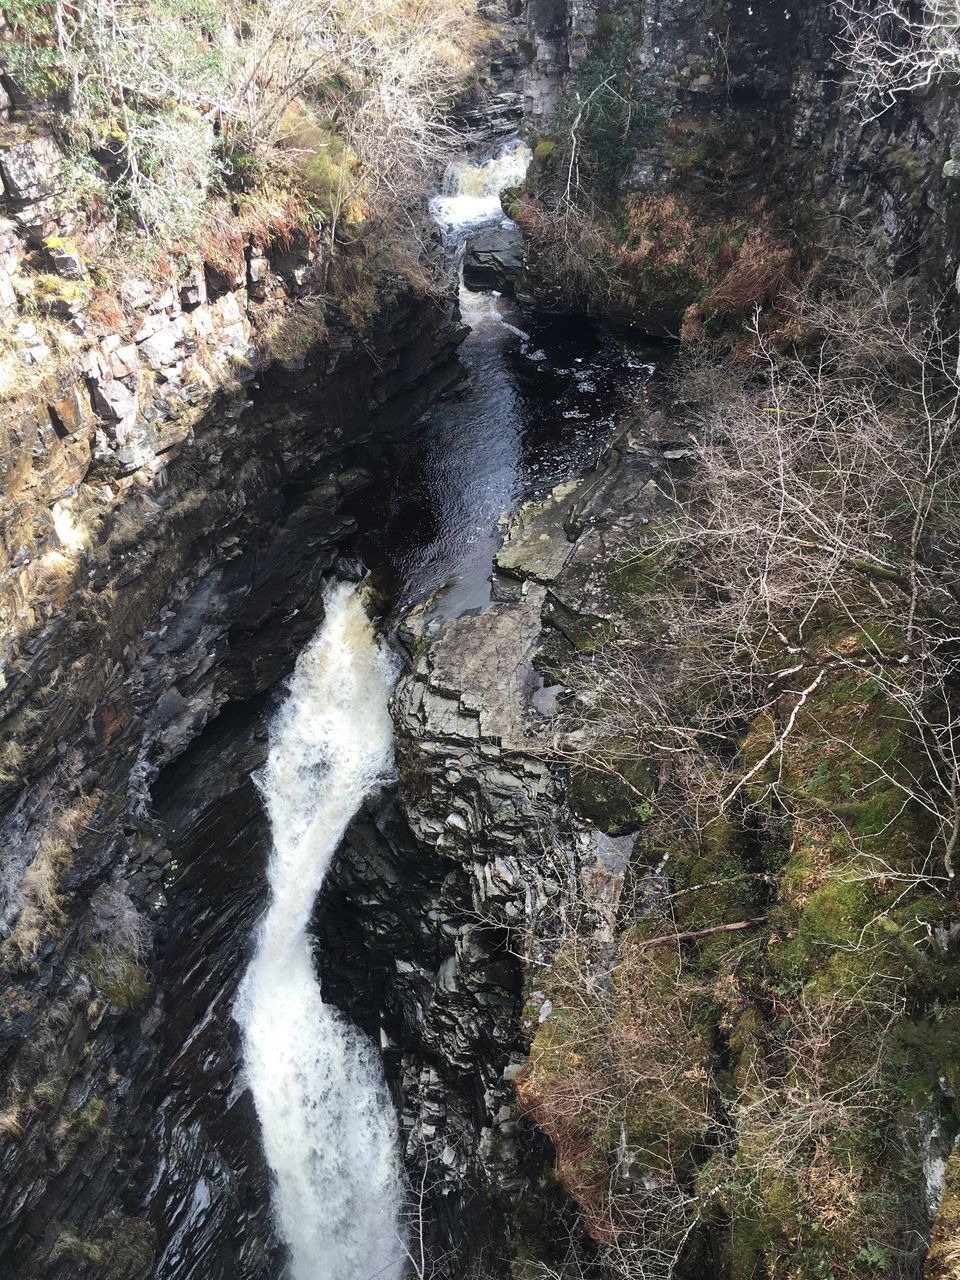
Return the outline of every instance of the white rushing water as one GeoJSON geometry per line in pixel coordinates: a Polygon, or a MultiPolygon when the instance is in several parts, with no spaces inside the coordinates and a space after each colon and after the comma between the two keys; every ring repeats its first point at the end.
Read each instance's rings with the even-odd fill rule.
{"type": "Polygon", "coordinates": [[[322,999],[307,930],[314,903],[344,832],[365,797],[393,767],[393,731],[387,703],[394,676],[388,655],[379,647],[354,586],[340,583],[327,592],[325,624],[298,661],[285,701],[272,728],[268,760],[258,780],[272,826],[273,850],[269,866],[270,901],[255,943],[255,953],[242,982],[235,1013],[242,1030],[245,1069],[261,1125],[264,1150],[275,1180],[275,1209],[280,1233],[289,1248],[289,1280],[398,1280],[405,1255],[397,1227],[402,1195],[394,1110],[384,1082],[379,1054],[367,1038],[322,999]]]}
{"type": "MultiPolygon", "coordinates": [[[[393,767],[393,729],[387,706],[394,676],[388,656],[379,648],[354,587],[338,584],[327,593],[324,626],[300,658],[272,731],[268,761],[258,780],[272,826],[273,848],[269,868],[270,901],[256,938],[254,954],[239,991],[235,1014],[242,1031],[245,1073],[256,1103],[265,1154],[275,1181],[274,1204],[279,1231],[289,1250],[289,1280],[399,1280],[406,1258],[398,1223],[403,1197],[396,1119],[376,1048],[336,1010],[323,1002],[307,932],[313,907],[339,843],[364,798],[393,767]]],[[[451,245],[460,245],[469,229],[503,218],[499,191],[522,180],[530,160],[529,148],[513,141],[480,164],[464,160],[449,165],[442,194],[431,203],[432,213],[451,245]]],[[[476,329],[492,324],[511,331],[496,297],[463,293],[465,319],[476,329]]]]}
{"type": "Polygon", "coordinates": [[[431,214],[444,232],[463,232],[474,226],[504,218],[499,197],[502,191],[522,183],[533,155],[526,144],[516,140],[507,144],[479,164],[466,158],[455,160],[448,165],[444,178],[442,194],[431,201],[431,214]]]}

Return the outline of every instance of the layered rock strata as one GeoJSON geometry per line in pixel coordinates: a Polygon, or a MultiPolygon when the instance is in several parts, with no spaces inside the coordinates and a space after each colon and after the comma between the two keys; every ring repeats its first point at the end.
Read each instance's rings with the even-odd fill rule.
{"type": "Polygon", "coordinates": [[[293,363],[256,376],[248,366],[235,389],[195,407],[179,448],[123,486],[88,460],[105,428],[94,411],[62,439],[34,416],[29,529],[24,525],[20,575],[8,571],[7,592],[22,628],[7,649],[3,775],[5,1016],[0,1051],[5,1088],[0,1154],[0,1261],[9,1276],[73,1276],[82,1262],[111,1275],[143,1275],[155,1250],[158,1275],[268,1276],[277,1273],[266,1189],[249,1099],[236,1088],[236,1044],[228,1010],[252,924],[262,904],[260,869],[268,842],[250,775],[265,751],[260,699],[285,673],[321,619],[321,589],[331,573],[355,571],[337,558],[357,526],[344,508],[368,482],[386,438],[402,433],[437,390],[459,375],[451,355],[461,335],[451,303],[436,308],[404,295],[361,338],[343,330],[293,363]],[[24,579],[34,564],[30,543],[45,531],[48,546],[61,539],[55,567],[45,550],[26,605],[24,579]],[[199,741],[181,773],[168,767],[199,741]]]}

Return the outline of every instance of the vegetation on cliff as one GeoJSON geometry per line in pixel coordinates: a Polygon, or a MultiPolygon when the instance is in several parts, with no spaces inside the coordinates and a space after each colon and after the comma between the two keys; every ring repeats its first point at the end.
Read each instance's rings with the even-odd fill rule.
{"type": "Polygon", "coordinates": [[[143,4],[119,5],[109,0],[82,7],[10,0],[2,52],[7,71],[32,103],[49,105],[66,151],[61,199],[67,207],[79,203],[96,222],[106,213],[119,233],[143,234],[150,239],[215,245],[219,236],[231,234],[244,206],[253,219],[276,219],[278,232],[300,225],[334,244],[338,236],[407,239],[416,223],[411,210],[423,199],[424,177],[448,141],[439,113],[471,75],[470,53],[478,30],[469,0],[409,4],[390,0],[281,0],[238,7],[214,1],[146,0],[143,4]]]}
{"type": "Polygon", "coordinates": [[[126,5],[107,0],[81,6],[10,0],[0,24],[0,69],[9,88],[0,101],[0,162],[16,232],[0,242],[0,320],[39,329],[39,341],[0,343],[4,393],[22,396],[48,367],[51,349],[61,363],[76,357],[86,338],[122,333],[145,294],[144,281],[193,290],[203,301],[203,274],[218,292],[246,285],[257,307],[261,346],[267,359],[300,354],[324,333],[324,307],[299,307],[293,319],[269,299],[268,268],[280,262],[288,291],[327,299],[359,325],[377,308],[377,281],[397,275],[424,292],[432,288],[434,265],[425,247],[425,195],[452,141],[443,113],[475,80],[472,55],[480,31],[472,0],[361,0],[283,0],[236,6],[213,0],[152,0],[126,5]]]}
{"type": "MultiPolygon", "coordinates": [[[[518,1096],[555,1142],[558,1176],[582,1208],[590,1246],[525,1260],[522,1275],[731,1276],[733,1280],[954,1275],[959,1251],[956,1220],[958,965],[955,872],[959,811],[956,519],[959,480],[956,304],[937,289],[889,277],[865,243],[852,246],[829,217],[824,181],[803,187],[816,165],[788,152],[760,112],[731,107],[723,6],[711,10],[720,62],[679,72],[728,89],[717,110],[684,109],[643,76],[643,16],[629,5],[602,6],[590,51],[565,81],[559,108],[537,145],[529,181],[509,205],[531,240],[531,291],[685,339],[673,411],[688,457],[655,522],[638,521],[634,550],[610,563],[605,591],[615,609],[549,672],[575,692],[558,723],[555,754],[570,770],[570,802],[613,834],[635,830],[638,841],[612,937],[597,927],[595,905],[576,894],[565,906],[548,973],[534,969],[537,998],[547,1000],[518,1096]]],[[[919,5],[839,3],[834,36],[850,67],[847,100],[869,126],[906,95],[957,69],[957,6],[950,0],[919,5]]],[[[925,167],[914,153],[898,153],[909,208],[922,201],[925,167]]]]}
{"type": "Polygon", "coordinates": [[[843,262],[817,296],[799,302],[775,343],[759,332],[734,362],[702,344],[687,349],[675,407],[690,433],[691,469],[624,561],[610,566],[616,633],[569,662],[561,676],[577,693],[558,730],[560,757],[595,779],[611,813],[633,812],[639,843],[613,943],[597,936],[588,904],[572,902],[548,978],[536,977],[554,1008],[535,1037],[520,1099],[555,1140],[559,1175],[578,1200],[605,1268],[622,1277],[724,1272],[737,1280],[916,1275],[940,1190],[928,1171],[960,1130],[956,1102],[958,956],[954,882],[958,821],[957,683],[956,506],[958,491],[956,333],[909,289],[843,262]]]}
{"type": "MultiPolygon", "coordinates": [[[[783,183],[755,181],[760,166],[788,171],[792,160],[775,146],[774,132],[760,114],[749,119],[669,104],[662,85],[642,57],[640,34],[646,20],[639,5],[601,5],[588,53],[564,83],[555,114],[545,123],[524,190],[514,194],[509,209],[528,237],[532,290],[559,290],[562,302],[627,321],[641,315],[648,330],[718,337],[734,331],[757,309],[779,305],[809,266],[811,210],[802,200],[784,199],[783,183]],[[656,155],[664,181],[636,180],[630,173],[647,149],[656,155]]],[[[720,10],[706,18],[718,51],[722,48],[725,17],[720,10]]],[[[682,72],[680,90],[714,67],[705,63],[682,72]]]]}

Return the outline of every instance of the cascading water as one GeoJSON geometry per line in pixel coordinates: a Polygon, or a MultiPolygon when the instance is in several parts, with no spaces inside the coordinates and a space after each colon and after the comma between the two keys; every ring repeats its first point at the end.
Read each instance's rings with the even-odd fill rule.
{"type": "Polygon", "coordinates": [[[392,768],[394,738],[387,703],[394,676],[389,656],[378,646],[355,588],[342,583],[328,591],[324,626],[299,659],[284,703],[273,726],[268,760],[258,780],[272,826],[273,849],[269,866],[270,900],[234,1010],[242,1031],[245,1069],[261,1125],[264,1150],[275,1180],[275,1209],[280,1233],[289,1248],[289,1280],[397,1280],[403,1268],[404,1247],[397,1227],[402,1198],[395,1116],[375,1047],[321,996],[307,930],[313,906],[340,841],[364,798],[392,768]]]}
{"type": "Polygon", "coordinates": [[[500,197],[502,191],[523,182],[532,157],[529,147],[521,141],[514,141],[499,149],[480,164],[465,158],[453,161],[448,165],[444,176],[442,194],[431,201],[431,214],[445,232],[462,232],[473,226],[502,217],[500,197]]]}
{"type": "MultiPolygon", "coordinates": [[[[357,549],[401,612],[427,600],[431,617],[454,617],[489,604],[494,555],[502,537],[502,523],[525,497],[585,471],[607,444],[617,408],[650,373],[653,367],[616,338],[586,324],[522,314],[512,299],[460,286],[460,309],[470,331],[458,354],[467,375],[460,389],[431,408],[418,430],[406,439],[396,466],[373,496],[365,490],[353,512],[363,532],[357,549]]],[[[531,159],[530,149],[516,139],[479,158],[464,158],[448,165],[442,192],[431,203],[431,212],[441,228],[449,254],[455,259],[474,232],[512,227],[501,206],[500,191],[521,181],[531,159]]]]}
{"type": "MultiPolygon", "coordinates": [[[[289,1250],[289,1280],[400,1280],[407,1256],[398,1226],[403,1199],[396,1120],[376,1048],[321,996],[307,932],[313,906],[345,830],[365,797],[392,766],[392,727],[387,704],[393,676],[388,656],[378,647],[355,589],[341,584],[327,593],[325,625],[300,659],[272,732],[268,761],[259,780],[273,832],[269,904],[234,1010],[242,1030],[245,1071],[259,1115],[264,1150],[274,1178],[278,1229],[289,1250]]],[[[599,343],[582,332],[547,383],[548,356],[512,319],[518,318],[508,300],[461,290],[462,311],[473,331],[461,350],[471,393],[449,400],[428,421],[420,452],[412,454],[417,482],[393,481],[434,524],[428,537],[408,536],[409,558],[398,557],[394,590],[403,603],[441,593],[450,617],[487,603],[498,516],[510,511],[535,482],[550,483],[580,469],[601,447],[610,423],[597,406],[611,394],[598,363],[579,369],[599,343]],[[541,471],[524,453],[524,436],[535,432],[528,403],[545,403],[541,471]],[[578,425],[557,433],[557,415],[578,425]],[[524,398],[525,379],[540,380],[524,398]],[[428,486],[423,501],[416,484],[428,486]]],[[[453,255],[474,228],[504,219],[498,193],[524,177],[530,150],[515,141],[479,164],[465,160],[449,166],[443,192],[430,206],[453,255]]],[[[390,535],[396,493],[378,514],[377,529],[390,535]]],[[[622,380],[622,351],[609,361],[622,380]]]]}

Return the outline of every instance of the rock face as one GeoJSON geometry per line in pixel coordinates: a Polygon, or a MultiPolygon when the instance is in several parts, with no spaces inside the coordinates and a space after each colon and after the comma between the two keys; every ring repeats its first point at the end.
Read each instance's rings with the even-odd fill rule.
{"type": "MultiPolygon", "coordinates": [[[[736,0],[663,0],[655,6],[627,3],[598,17],[600,6],[575,0],[528,0],[526,6],[528,68],[525,103],[529,126],[535,133],[547,132],[561,92],[578,93],[577,73],[592,56],[592,76],[612,73],[602,59],[613,57],[611,41],[623,46],[637,120],[636,139],[620,162],[619,191],[664,194],[676,189],[713,198],[742,194],[742,203],[766,193],[780,207],[806,208],[808,225],[793,224],[795,236],[814,240],[833,226],[832,217],[857,240],[877,233],[896,268],[926,275],[941,289],[952,285],[960,254],[956,212],[960,189],[950,164],[960,128],[960,108],[952,85],[945,83],[903,98],[877,117],[857,103],[838,55],[839,28],[836,6],[811,0],[785,6],[777,0],[745,5],[736,0]]],[[[549,301],[551,264],[544,261],[524,287],[529,296],[549,301]]],[[[678,324],[678,315],[654,317],[653,331],[678,324]]]]}
{"type": "Polygon", "coordinates": [[[0,819],[5,855],[2,889],[5,1018],[0,1036],[0,1074],[4,1081],[0,1134],[0,1270],[12,1277],[73,1277],[90,1262],[112,1275],[157,1276],[268,1277],[279,1271],[250,1099],[235,1086],[236,1044],[229,1010],[252,923],[262,906],[263,818],[249,775],[265,751],[263,696],[286,672],[322,617],[321,590],[356,526],[342,507],[369,479],[384,441],[403,432],[435,392],[458,374],[451,356],[461,335],[452,310],[401,296],[360,341],[344,330],[292,369],[276,368],[195,409],[174,463],[169,451],[118,489],[87,452],[126,420],[135,436],[164,429],[144,414],[137,381],[179,349],[189,328],[174,297],[146,316],[134,344],[115,344],[98,356],[95,410],[70,386],[55,416],[33,417],[32,475],[7,497],[46,513],[50,549],[39,554],[25,539],[3,581],[8,606],[22,624],[6,650],[0,819]]]}
{"type": "Polygon", "coordinates": [[[386,1066],[399,1104],[410,1170],[426,1171],[427,1245],[441,1275],[453,1279],[510,1275],[514,1212],[530,1195],[549,1153],[541,1133],[515,1110],[513,1082],[525,1062],[528,1036],[539,1015],[534,966],[528,967],[530,940],[552,936],[555,911],[571,881],[578,883],[601,931],[610,929],[633,837],[610,839],[570,808],[564,771],[550,764],[549,737],[557,690],[545,689],[537,668],[553,645],[573,645],[576,618],[585,627],[596,625],[606,561],[618,539],[629,542],[632,519],[642,519],[652,476],[666,467],[660,447],[626,435],[595,472],[520,510],[499,556],[498,600],[484,611],[438,626],[416,610],[400,627],[413,659],[395,692],[399,791],[371,807],[354,825],[326,887],[316,918],[324,991],[372,1034],[384,1038],[386,1066]],[[600,508],[619,512],[601,534],[591,515],[600,508]]]}
{"type": "Polygon", "coordinates": [[[532,752],[525,723],[529,695],[538,682],[529,663],[539,631],[538,597],[534,594],[523,607],[499,606],[452,623],[411,675],[402,678],[395,697],[400,783],[400,797],[354,824],[317,916],[324,990],[376,1035],[382,1027],[388,1039],[386,1064],[400,1104],[406,1154],[412,1169],[426,1169],[428,1247],[442,1277],[509,1275],[509,1209],[525,1189],[543,1143],[512,1108],[512,1081],[525,1056],[519,1026],[524,975],[509,940],[547,901],[538,876],[528,868],[557,822],[556,787],[548,766],[532,752]],[[370,1009],[365,992],[375,992],[376,1005],[370,1009]]]}
{"type": "Polygon", "coordinates": [[[7,198],[12,201],[24,204],[39,200],[52,195],[57,188],[60,167],[63,157],[53,139],[47,135],[41,135],[35,138],[5,147],[0,152],[0,173],[7,198]]]}

